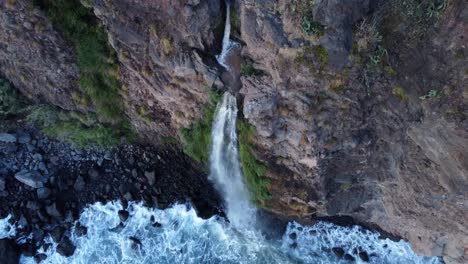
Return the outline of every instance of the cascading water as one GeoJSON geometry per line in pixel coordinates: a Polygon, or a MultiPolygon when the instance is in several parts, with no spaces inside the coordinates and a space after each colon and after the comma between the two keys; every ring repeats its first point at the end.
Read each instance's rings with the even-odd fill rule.
{"type": "Polygon", "coordinates": [[[210,158],[210,178],[215,184],[223,195],[226,205],[226,210],[228,218],[233,224],[239,227],[251,227],[255,220],[255,207],[250,203],[248,190],[244,184],[238,157],[237,137],[236,130],[237,109],[236,100],[229,92],[225,93],[221,102],[217,109],[212,131],[212,146],[210,158]]]}
{"type": "MultiPolygon", "coordinates": [[[[408,243],[379,239],[379,233],[362,230],[358,227],[341,227],[328,223],[321,223],[311,226],[303,226],[296,223],[289,223],[283,237],[278,240],[266,240],[254,227],[256,209],[249,203],[249,194],[243,182],[238,154],[236,128],[237,108],[235,97],[227,92],[217,108],[212,133],[212,146],[210,156],[210,178],[222,193],[225,201],[229,223],[221,218],[215,217],[205,220],[198,217],[194,209],[189,206],[180,204],[164,210],[147,208],[137,203],[130,203],[126,209],[130,215],[127,221],[122,225],[117,211],[124,209],[119,202],[111,202],[104,205],[99,203],[90,206],[83,211],[78,222],[87,228],[87,234],[79,237],[73,228],[69,237],[77,247],[73,256],[66,258],[57,253],[57,245],[49,236],[44,240],[49,246],[41,248],[39,252],[47,255],[47,259],[41,263],[49,264],[68,263],[76,264],[99,263],[137,263],[141,264],[164,263],[247,263],[361,263],[365,262],[378,264],[409,263],[419,264],[440,263],[438,258],[419,257],[413,253],[408,243]],[[335,254],[337,247],[341,253],[335,254]]],[[[229,66],[225,60],[235,43],[230,41],[229,6],[228,2],[225,35],[223,41],[223,51],[216,59],[229,71],[229,66]]],[[[16,226],[9,223],[10,216],[0,220],[0,239],[15,236],[16,226]]],[[[22,256],[20,263],[36,263],[33,257],[22,256]]]]}
{"type": "MultiPolygon", "coordinates": [[[[231,223],[239,228],[250,228],[255,222],[255,216],[256,212],[255,208],[250,202],[249,193],[244,183],[238,156],[238,146],[236,129],[237,111],[237,107],[236,98],[228,92],[226,92],[217,108],[215,118],[213,123],[211,136],[212,142],[210,157],[210,178],[221,193],[225,201],[227,216],[231,223]]],[[[219,63],[228,71],[230,71],[230,65],[226,60],[230,53],[238,44],[234,42],[230,39],[230,2],[226,1],[226,14],[225,29],[221,54],[216,57],[219,63]]]]}

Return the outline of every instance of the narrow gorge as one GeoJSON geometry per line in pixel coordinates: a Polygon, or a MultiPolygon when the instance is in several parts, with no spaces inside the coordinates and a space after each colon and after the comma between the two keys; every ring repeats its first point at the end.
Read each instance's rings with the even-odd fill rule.
{"type": "Polygon", "coordinates": [[[468,3],[463,0],[225,0],[113,0],[0,0],[0,263],[404,263],[466,263],[468,259],[468,177],[467,69],[468,3]]]}

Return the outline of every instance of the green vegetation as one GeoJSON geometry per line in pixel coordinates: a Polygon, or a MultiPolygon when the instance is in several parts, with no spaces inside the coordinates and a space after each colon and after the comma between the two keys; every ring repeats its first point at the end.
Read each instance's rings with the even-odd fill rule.
{"type": "Polygon", "coordinates": [[[123,116],[122,103],[119,92],[120,86],[118,75],[119,69],[114,52],[108,45],[107,40],[107,35],[90,10],[84,7],[79,0],[35,0],[35,3],[45,11],[56,28],[60,30],[69,41],[73,43],[77,57],[77,61],[80,73],[79,85],[81,89],[96,107],[97,113],[100,119],[114,123],[123,121],[123,116]]]}
{"type": "Polygon", "coordinates": [[[242,62],[241,66],[241,70],[240,72],[242,76],[247,76],[247,77],[260,75],[261,73],[262,72],[254,68],[253,63],[251,60],[245,59],[242,62]]]}
{"type": "Polygon", "coordinates": [[[11,115],[15,115],[19,113],[23,107],[23,102],[17,93],[6,80],[0,78],[0,120],[5,118],[11,115]]]}
{"type": "Polygon", "coordinates": [[[308,67],[311,72],[315,72],[316,68],[313,62],[317,61],[319,65],[319,72],[322,72],[327,69],[329,60],[329,55],[327,51],[323,46],[319,45],[318,46],[312,47],[308,46],[303,48],[303,50],[299,53],[295,59],[295,63],[301,64],[307,67],[308,67]]]}
{"type": "Polygon", "coordinates": [[[201,119],[197,122],[193,124],[188,128],[183,128],[179,131],[182,138],[184,152],[191,157],[196,160],[200,162],[208,162],[208,149],[211,143],[211,130],[217,103],[220,101],[221,96],[217,91],[210,90],[210,102],[204,106],[203,111],[203,115],[201,119]]]}
{"type": "Polygon", "coordinates": [[[49,136],[65,141],[80,147],[92,146],[109,147],[118,144],[123,134],[127,135],[131,132],[126,131],[124,134],[121,130],[117,130],[112,127],[97,123],[96,118],[90,115],[84,115],[79,113],[62,111],[49,106],[36,106],[27,117],[28,120],[34,122],[42,127],[43,132],[49,136]]]}
{"type": "Polygon", "coordinates": [[[387,28],[390,30],[402,28],[399,24],[410,25],[410,27],[405,26],[404,38],[407,40],[400,40],[406,42],[414,40],[419,41],[421,37],[427,34],[430,27],[435,24],[442,15],[448,4],[448,0],[394,0],[389,2],[387,6],[389,10],[384,18],[387,28]]]}
{"type": "Polygon", "coordinates": [[[327,51],[323,46],[319,45],[314,48],[314,53],[315,57],[318,61],[320,65],[320,71],[321,71],[325,70],[328,66],[329,59],[329,55],[327,51]]]}
{"type": "Polygon", "coordinates": [[[422,100],[424,100],[434,98],[440,95],[440,92],[436,90],[430,90],[428,93],[428,94],[418,97],[422,100]]]}
{"type": "Polygon", "coordinates": [[[404,90],[401,86],[397,86],[392,89],[392,93],[398,97],[401,101],[405,101],[407,98],[407,97],[404,90]]]}
{"type": "Polygon", "coordinates": [[[390,66],[385,66],[384,69],[385,72],[391,76],[396,76],[398,74],[396,70],[390,66]]]}
{"type": "Polygon", "coordinates": [[[297,14],[300,19],[301,28],[304,33],[310,35],[314,35],[319,37],[325,35],[325,26],[314,20],[313,13],[313,9],[315,4],[315,0],[292,0],[290,5],[292,9],[292,12],[297,14]]]}
{"type": "Polygon", "coordinates": [[[266,169],[267,169],[264,164],[257,160],[251,147],[253,143],[253,138],[255,134],[253,126],[248,125],[244,120],[239,120],[237,125],[238,129],[239,139],[239,148],[240,158],[242,166],[244,176],[250,191],[253,195],[253,201],[257,204],[263,204],[265,200],[269,199],[270,195],[268,188],[270,181],[265,177],[266,169]]]}

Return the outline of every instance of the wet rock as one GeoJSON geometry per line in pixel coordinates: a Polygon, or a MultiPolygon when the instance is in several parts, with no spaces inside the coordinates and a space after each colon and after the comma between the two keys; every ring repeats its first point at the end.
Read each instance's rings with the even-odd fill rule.
{"type": "Polygon", "coordinates": [[[7,239],[0,239],[0,259],[2,264],[17,264],[19,263],[20,253],[13,240],[7,239]]]}
{"type": "Polygon", "coordinates": [[[337,247],[333,247],[335,248],[332,248],[333,253],[339,258],[342,258],[344,256],[345,252],[342,248],[337,247]]]}
{"type": "Polygon", "coordinates": [[[132,201],[133,199],[133,197],[131,193],[130,192],[126,192],[128,193],[124,194],[124,198],[128,201],[132,201]]]}
{"type": "Polygon", "coordinates": [[[290,239],[295,240],[297,238],[297,234],[294,232],[290,234],[289,237],[290,239]]]}
{"type": "Polygon", "coordinates": [[[75,233],[77,237],[79,237],[83,236],[87,234],[87,227],[86,227],[82,225],[78,222],[75,228],[75,233]]]}
{"type": "Polygon", "coordinates": [[[365,262],[369,262],[369,255],[365,252],[359,252],[359,254],[358,254],[360,259],[365,262]]]}
{"type": "Polygon", "coordinates": [[[38,188],[36,192],[37,192],[37,195],[38,199],[43,200],[48,198],[51,193],[51,190],[49,188],[45,187],[40,187],[42,188],[38,188]]]}
{"type": "Polygon", "coordinates": [[[343,258],[348,261],[354,261],[355,259],[353,256],[347,253],[348,254],[345,254],[343,258]]]}
{"type": "Polygon", "coordinates": [[[151,172],[145,171],[145,177],[147,178],[148,182],[150,185],[154,185],[155,181],[155,172],[153,171],[151,172]]]}
{"type": "Polygon", "coordinates": [[[121,222],[125,222],[128,218],[129,216],[129,212],[125,210],[119,210],[118,213],[119,219],[120,217],[121,222]]]}
{"type": "Polygon", "coordinates": [[[58,209],[56,204],[54,201],[54,203],[48,206],[46,206],[46,210],[47,214],[53,217],[59,218],[63,216],[62,215],[58,209]]]}
{"type": "Polygon", "coordinates": [[[49,157],[51,158],[49,159],[52,164],[54,165],[58,165],[60,159],[58,158],[60,157],[55,156],[51,156],[53,157],[49,157]]]}
{"type": "Polygon", "coordinates": [[[57,226],[49,233],[54,242],[57,243],[61,240],[65,232],[65,228],[61,226],[57,226]]]}
{"type": "Polygon", "coordinates": [[[15,179],[33,188],[38,188],[43,187],[43,185],[46,181],[45,177],[42,176],[39,172],[34,170],[30,171],[26,170],[23,170],[15,174],[15,179]]]}
{"type": "Polygon", "coordinates": [[[41,263],[43,261],[47,259],[47,255],[43,253],[39,253],[41,254],[37,254],[34,256],[34,260],[37,262],[35,263],[41,263]]]}
{"type": "Polygon", "coordinates": [[[11,143],[17,142],[16,141],[17,139],[15,135],[6,133],[0,133],[0,142],[11,143]]]}
{"type": "Polygon", "coordinates": [[[17,138],[19,143],[24,144],[29,143],[31,141],[31,137],[29,133],[25,132],[21,132],[17,133],[17,138]]]}
{"type": "Polygon", "coordinates": [[[76,249],[76,247],[71,241],[68,237],[64,237],[57,247],[56,251],[61,255],[67,257],[72,256],[74,253],[76,249]]]}
{"type": "Polygon", "coordinates": [[[162,227],[162,224],[156,221],[152,224],[153,227],[157,227],[158,228],[162,227]]]}
{"type": "Polygon", "coordinates": [[[141,241],[137,238],[133,236],[131,237],[129,237],[130,242],[131,240],[132,246],[131,244],[132,249],[136,250],[137,249],[142,246],[142,245],[141,241]]]}

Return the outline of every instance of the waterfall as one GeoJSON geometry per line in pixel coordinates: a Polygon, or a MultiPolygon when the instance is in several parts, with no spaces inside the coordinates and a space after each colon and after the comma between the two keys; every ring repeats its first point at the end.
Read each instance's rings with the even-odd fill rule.
{"type": "Polygon", "coordinates": [[[219,64],[223,66],[225,69],[229,70],[229,66],[226,62],[226,58],[229,53],[232,49],[232,48],[237,46],[238,44],[230,39],[231,26],[230,21],[230,1],[228,0],[226,2],[226,14],[225,27],[222,46],[222,50],[221,54],[217,55],[216,58],[219,64]]]}
{"type": "MultiPolygon", "coordinates": [[[[249,193],[244,183],[239,161],[237,135],[236,131],[237,107],[236,98],[228,92],[226,92],[217,108],[215,118],[213,123],[211,136],[212,142],[210,157],[210,178],[223,196],[226,206],[226,211],[228,218],[235,226],[240,228],[252,226],[255,222],[255,216],[256,212],[255,208],[250,202],[250,198],[249,193]]],[[[226,20],[222,51],[220,55],[216,56],[218,61],[226,70],[230,71],[230,66],[226,59],[234,47],[238,44],[230,40],[230,2],[226,1],[226,20]]]]}
{"type": "Polygon", "coordinates": [[[236,129],[237,109],[236,98],[227,91],[218,106],[212,128],[212,145],[210,157],[210,180],[212,180],[223,196],[226,204],[226,212],[229,220],[235,225],[239,227],[248,227],[255,223],[255,208],[250,202],[250,198],[249,193],[244,183],[239,161],[237,136],[236,129]]]}

